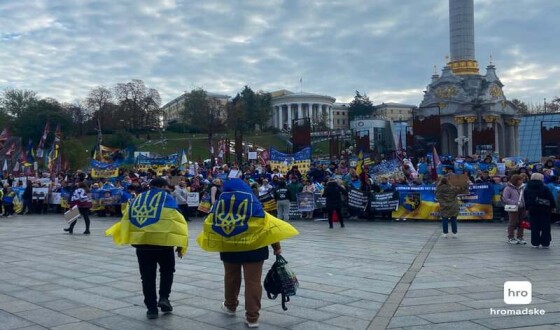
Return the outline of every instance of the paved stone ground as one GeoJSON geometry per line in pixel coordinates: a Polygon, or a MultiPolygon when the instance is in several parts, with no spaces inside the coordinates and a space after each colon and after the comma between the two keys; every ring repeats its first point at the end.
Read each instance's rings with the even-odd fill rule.
{"type": "MultiPolygon", "coordinates": [[[[289,311],[282,311],[279,301],[263,298],[260,329],[416,329],[560,329],[560,247],[554,244],[550,250],[533,249],[528,246],[510,246],[505,243],[505,223],[459,223],[460,239],[444,239],[439,236],[439,224],[422,222],[348,222],[346,228],[329,230],[327,223],[296,221],[295,225],[300,231],[300,236],[283,242],[284,255],[297,274],[300,282],[298,293],[288,304],[289,311]],[[505,305],[503,301],[503,283],[507,280],[530,280],[533,286],[533,302],[529,305],[505,305]],[[490,308],[509,308],[519,309],[529,307],[546,309],[545,316],[490,316],[490,308]]],[[[186,258],[178,261],[171,299],[175,312],[155,320],[146,320],[136,258],[132,247],[115,247],[103,233],[116,219],[92,217],[92,236],[62,233],[64,222],[58,215],[0,218],[0,329],[50,329],[63,330],[116,329],[245,329],[242,305],[236,317],[229,317],[219,312],[223,291],[223,269],[218,255],[201,251],[194,240],[201,229],[201,218],[190,223],[190,247],[186,258]]],[[[553,226],[553,238],[560,238],[560,227],[553,226]]],[[[75,232],[84,231],[81,219],[75,232]]],[[[270,260],[265,263],[265,273],[271,264],[270,260]]]]}

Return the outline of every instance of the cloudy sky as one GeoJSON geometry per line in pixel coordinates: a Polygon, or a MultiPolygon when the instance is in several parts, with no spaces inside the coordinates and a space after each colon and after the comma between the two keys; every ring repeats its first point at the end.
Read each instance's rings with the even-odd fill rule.
{"type": "MultiPolygon", "coordinates": [[[[271,91],[281,89],[309,92],[333,96],[340,102],[352,101],[356,90],[367,94],[374,103],[395,102],[418,104],[436,66],[439,73],[449,52],[448,0],[147,0],[0,0],[0,88],[34,89],[42,97],[52,97],[65,102],[83,100],[90,90],[98,86],[112,87],[116,84],[140,78],[149,87],[158,89],[164,104],[183,92],[198,88],[234,96],[246,85],[255,90],[271,91]]],[[[530,104],[537,104],[560,94],[559,0],[475,0],[475,24],[476,56],[483,74],[491,54],[508,99],[518,98],[530,104]]]]}

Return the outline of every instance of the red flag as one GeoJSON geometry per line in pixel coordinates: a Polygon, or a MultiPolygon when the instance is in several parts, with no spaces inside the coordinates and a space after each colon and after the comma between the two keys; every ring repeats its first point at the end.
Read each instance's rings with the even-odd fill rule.
{"type": "Polygon", "coordinates": [[[7,156],[12,156],[12,152],[13,154],[16,150],[16,145],[17,143],[15,142],[14,141],[8,150],[5,154],[7,156]]]}
{"type": "Polygon", "coordinates": [[[10,135],[6,127],[0,134],[0,142],[1,142],[5,141],[9,139],[10,135]]]}
{"type": "Polygon", "coordinates": [[[37,152],[36,154],[38,158],[42,158],[44,154],[44,148],[47,137],[50,130],[50,125],[49,121],[47,121],[45,126],[43,134],[41,137],[39,144],[37,148],[37,152]]]}

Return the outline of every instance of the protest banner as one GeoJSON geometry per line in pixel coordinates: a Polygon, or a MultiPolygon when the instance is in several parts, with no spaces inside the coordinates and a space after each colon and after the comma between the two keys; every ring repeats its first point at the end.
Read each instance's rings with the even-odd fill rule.
{"type": "Polygon", "coordinates": [[[348,208],[351,209],[363,211],[366,209],[368,201],[369,196],[365,193],[357,189],[350,189],[348,193],[348,208]]]}
{"type": "Polygon", "coordinates": [[[119,169],[117,168],[108,168],[104,169],[98,168],[92,168],[91,170],[91,174],[92,178],[96,179],[99,178],[111,178],[118,177],[119,173],[119,169]]]}
{"type": "Polygon", "coordinates": [[[398,209],[399,203],[399,194],[396,192],[385,192],[381,193],[372,193],[371,198],[370,206],[373,211],[394,211],[398,209]]]}
{"type": "MultiPolygon", "coordinates": [[[[393,218],[402,218],[424,220],[439,220],[439,204],[435,197],[435,185],[403,186],[395,186],[396,191],[399,192],[399,206],[397,210],[392,213],[393,218]]],[[[492,198],[493,192],[493,184],[477,184],[469,186],[469,195],[459,195],[460,212],[458,218],[460,220],[492,220],[493,216],[492,198]]]]}

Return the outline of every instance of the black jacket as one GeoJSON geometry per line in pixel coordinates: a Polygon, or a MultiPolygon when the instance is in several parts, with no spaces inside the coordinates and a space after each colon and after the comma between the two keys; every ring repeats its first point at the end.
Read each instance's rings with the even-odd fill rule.
{"type": "Polygon", "coordinates": [[[552,192],[546,187],[542,181],[538,180],[529,180],[524,190],[523,196],[526,209],[529,211],[532,216],[530,221],[542,219],[543,220],[548,219],[550,222],[550,214],[552,209],[556,207],[556,204],[552,192]],[[540,205],[536,203],[536,197],[543,199],[549,200],[551,206],[540,205]]]}
{"type": "Polygon", "coordinates": [[[326,186],[324,190],[323,195],[326,199],[326,209],[336,209],[342,207],[342,195],[344,191],[338,184],[337,182],[333,181],[329,181],[326,186]]]}

